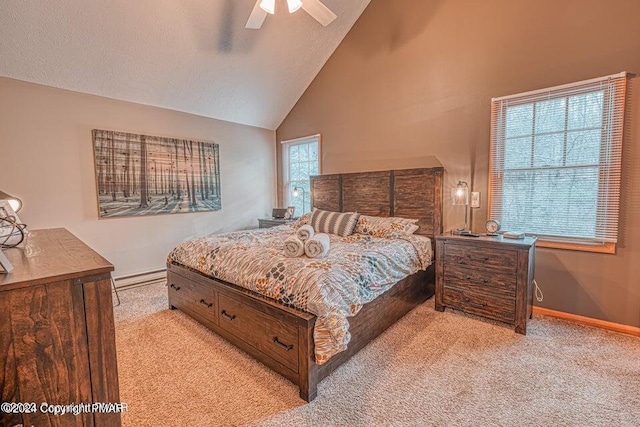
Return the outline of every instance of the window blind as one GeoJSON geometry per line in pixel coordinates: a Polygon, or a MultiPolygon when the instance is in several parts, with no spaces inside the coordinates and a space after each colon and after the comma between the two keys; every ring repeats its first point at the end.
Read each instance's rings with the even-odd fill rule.
{"type": "Polygon", "coordinates": [[[492,99],[491,115],[490,188],[490,217],[499,220],[504,230],[519,230],[551,241],[593,244],[615,243],[617,239],[619,212],[622,146],[627,73],[618,74],[526,93],[492,99]]]}
{"type": "Polygon", "coordinates": [[[310,176],[317,175],[320,173],[320,134],[311,136],[282,142],[283,146],[283,163],[284,199],[286,206],[295,206],[295,215],[298,216],[311,211],[310,176]],[[298,188],[298,196],[294,197],[294,188],[298,188]]]}

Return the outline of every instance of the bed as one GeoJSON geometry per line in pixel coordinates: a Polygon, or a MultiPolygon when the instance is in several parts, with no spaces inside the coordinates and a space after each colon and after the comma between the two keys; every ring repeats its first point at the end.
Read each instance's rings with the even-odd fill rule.
{"type": "MultiPolygon", "coordinates": [[[[311,401],[316,397],[318,383],[349,358],[412,309],[434,294],[434,264],[430,265],[411,274],[376,290],[377,295],[367,295],[376,299],[363,298],[366,304],[354,306],[354,315],[348,318],[347,345],[335,344],[338,349],[326,347],[326,340],[318,339],[318,349],[314,340],[314,331],[330,328],[341,331],[340,325],[298,308],[302,305],[251,286],[255,281],[257,287],[261,279],[254,279],[248,271],[246,283],[242,283],[243,276],[231,276],[205,261],[216,257],[189,256],[204,240],[199,240],[178,246],[169,257],[167,267],[169,305],[171,309],[178,309],[198,321],[253,357],[299,386],[301,399],[311,401]]],[[[442,232],[442,168],[416,169],[313,176],[311,182],[312,207],[320,209],[344,212],[356,212],[372,216],[395,216],[418,219],[419,228],[411,242],[396,242],[398,247],[392,250],[396,257],[410,254],[407,244],[415,245],[422,235],[430,239],[430,246],[435,243],[434,237],[442,232]]],[[[265,259],[276,258],[267,252],[277,246],[283,234],[293,232],[282,227],[230,234],[236,250],[256,248],[251,242],[264,242],[265,259]]],[[[339,255],[347,243],[332,236],[332,249],[339,255]]],[[[363,245],[369,247],[380,243],[370,239],[363,245]]],[[[255,258],[256,269],[267,261],[255,258]]],[[[273,274],[279,274],[275,264],[273,274]]],[[[235,253],[233,258],[242,258],[235,253]]],[[[361,237],[353,236],[354,241],[361,237]]]]}

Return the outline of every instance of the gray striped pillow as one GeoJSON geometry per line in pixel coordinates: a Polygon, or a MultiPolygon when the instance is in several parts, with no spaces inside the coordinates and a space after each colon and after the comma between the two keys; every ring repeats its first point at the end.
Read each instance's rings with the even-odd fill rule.
{"type": "Polygon", "coordinates": [[[344,237],[348,236],[352,234],[360,216],[360,213],[342,213],[315,209],[312,214],[310,223],[316,233],[324,233],[335,234],[344,237]]]}

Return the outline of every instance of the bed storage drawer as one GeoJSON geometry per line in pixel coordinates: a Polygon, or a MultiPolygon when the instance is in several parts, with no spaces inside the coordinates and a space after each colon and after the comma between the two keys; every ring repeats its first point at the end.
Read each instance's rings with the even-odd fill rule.
{"type": "Polygon", "coordinates": [[[217,324],[217,293],[209,287],[188,280],[176,275],[172,275],[168,285],[169,304],[182,310],[187,311],[197,316],[201,320],[215,324],[217,324]]]}
{"type": "Polygon", "coordinates": [[[219,293],[218,322],[219,326],[297,373],[298,367],[298,331],[296,327],[248,307],[235,299],[219,293]]]}

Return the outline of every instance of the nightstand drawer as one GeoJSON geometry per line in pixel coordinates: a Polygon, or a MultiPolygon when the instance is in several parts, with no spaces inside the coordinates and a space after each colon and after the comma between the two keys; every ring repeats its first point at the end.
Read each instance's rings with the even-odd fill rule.
{"type": "Polygon", "coordinates": [[[488,271],[469,268],[463,265],[445,265],[444,270],[444,274],[445,286],[457,288],[464,291],[483,292],[499,297],[510,298],[515,298],[517,278],[515,272],[499,271],[488,271]]]}
{"type": "Polygon", "coordinates": [[[532,313],[533,287],[533,273],[535,269],[535,238],[528,237],[518,240],[509,240],[499,236],[482,236],[475,238],[452,235],[436,236],[436,291],[435,310],[443,311],[448,307],[513,325],[517,333],[526,334],[526,324],[532,313]]]}
{"type": "Polygon", "coordinates": [[[473,247],[468,245],[448,244],[445,245],[445,253],[444,262],[448,265],[455,265],[511,272],[515,272],[517,268],[517,250],[501,250],[477,247],[473,247]]]}
{"type": "Polygon", "coordinates": [[[446,306],[466,312],[504,322],[511,323],[515,321],[516,304],[514,299],[491,297],[481,294],[473,292],[460,290],[453,288],[445,288],[443,295],[443,302],[446,306]]]}

